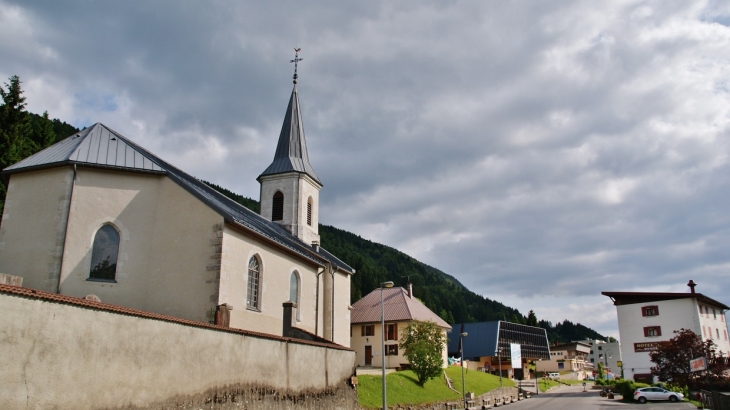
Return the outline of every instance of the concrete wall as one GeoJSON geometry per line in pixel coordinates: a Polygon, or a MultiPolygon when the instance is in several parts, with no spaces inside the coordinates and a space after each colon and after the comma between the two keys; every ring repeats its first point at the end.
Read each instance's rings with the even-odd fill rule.
{"type": "Polygon", "coordinates": [[[339,388],[354,371],[354,351],[330,348],[279,338],[215,329],[204,324],[182,323],[156,316],[144,317],[135,312],[121,313],[110,310],[98,303],[82,301],[79,306],[47,298],[65,298],[49,294],[39,298],[26,289],[26,296],[16,294],[20,291],[0,287],[0,346],[0,409],[113,409],[137,406],[143,408],[175,398],[185,398],[228,386],[257,386],[274,390],[278,394],[299,394],[329,391],[339,388]]]}

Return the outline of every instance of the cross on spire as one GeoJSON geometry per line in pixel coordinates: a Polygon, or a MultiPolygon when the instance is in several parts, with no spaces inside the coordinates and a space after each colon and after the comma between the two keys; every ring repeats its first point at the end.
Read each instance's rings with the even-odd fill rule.
{"type": "Polygon", "coordinates": [[[295,64],[295,69],[293,77],[293,83],[296,84],[297,82],[298,75],[297,74],[298,62],[303,60],[303,58],[298,58],[298,54],[301,50],[301,48],[294,48],[295,52],[295,57],[292,61],[291,59],[290,62],[295,64]]]}

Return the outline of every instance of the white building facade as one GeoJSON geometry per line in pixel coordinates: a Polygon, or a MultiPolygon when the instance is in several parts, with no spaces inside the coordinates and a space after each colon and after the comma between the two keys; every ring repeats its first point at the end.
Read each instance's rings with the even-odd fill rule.
{"type": "Polygon", "coordinates": [[[694,291],[695,282],[689,281],[691,292],[687,293],[625,292],[602,292],[602,294],[611,298],[617,310],[617,314],[625,378],[640,381],[653,381],[651,374],[652,363],[649,355],[659,342],[667,341],[675,336],[674,332],[683,329],[691,330],[705,339],[711,339],[723,355],[730,353],[730,343],[728,339],[727,321],[725,313],[730,307],[720,302],[694,291]]]}
{"type": "Polygon", "coordinates": [[[588,339],[581,342],[591,345],[587,360],[592,363],[596,371],[599,362],[605,367],[607,367],[609,372],[619,376],[622,373],[618,362],[622,362],[621,347],[620,342],[609,342],[599,339],[588,339]]]}

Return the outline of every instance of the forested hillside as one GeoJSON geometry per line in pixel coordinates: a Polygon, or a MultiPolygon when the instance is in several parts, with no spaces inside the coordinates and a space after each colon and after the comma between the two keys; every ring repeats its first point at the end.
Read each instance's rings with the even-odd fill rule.
{"type": "MultiPolygon", "coordinates": [[[[546,328],[550,342],[564,342],[589,338],[603,338],[600,334],[585,326],[567,321],[553,325],[546,321],[539,321],[532,310],[525,316],[515,309],[470,291],[452,276],[420,262],[393,248],[364,239],[357,235],[331,226],[319,225],[322,246],[358,271],[351,279],[351,297],[353,302],[375,289],[384,281],[393,281],[398,286],[406,286],[409,281],[413,284],[414,294],[428,307],[449,323],[500,320],[507,320],[546,328]]],[[[3,103],[0,107],[0,167],[1,170],[48,146],[79,131],[72,126],[57,119],[49,119],[47,112],[42,115],[27,113],[19,77],[11,77],[5,88],[0,87],[3,103]]],[[[258,201],[244,197],[217,185],[207,183],[223,194],[258,213],[260,205],[258,201]]],[[[4,179],[0,185],[0,214],[5,200],[6,187],[4,179]]]]}

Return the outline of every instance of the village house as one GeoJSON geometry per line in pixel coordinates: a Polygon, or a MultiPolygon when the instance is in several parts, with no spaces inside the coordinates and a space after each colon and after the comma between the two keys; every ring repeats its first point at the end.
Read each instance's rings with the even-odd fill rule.
{"type": "MultiPolygon", "coordinates": [[[[442,328],[444,333],[451,331],[451,326],[434,313],[413,296],[412,287],[409,283],[407,290],[401,287],[385,288],[377,288],[352,305],[351,328],[351,337],[350,346],[356,353],[356,365],[361,366],[383,367],[381,354],[383,336],[381,322],[381,291],[385,317],[385,331],[384,335],[385,345],[385,368],[400,368],[407,367],[409,362],[403,355],[403,350],[398,348],[399,339],[411,321],[430,321],[442,328]]],[[[444,346],[443,355],[443,366],[447,367],[447,352],[444,346]]]]}

